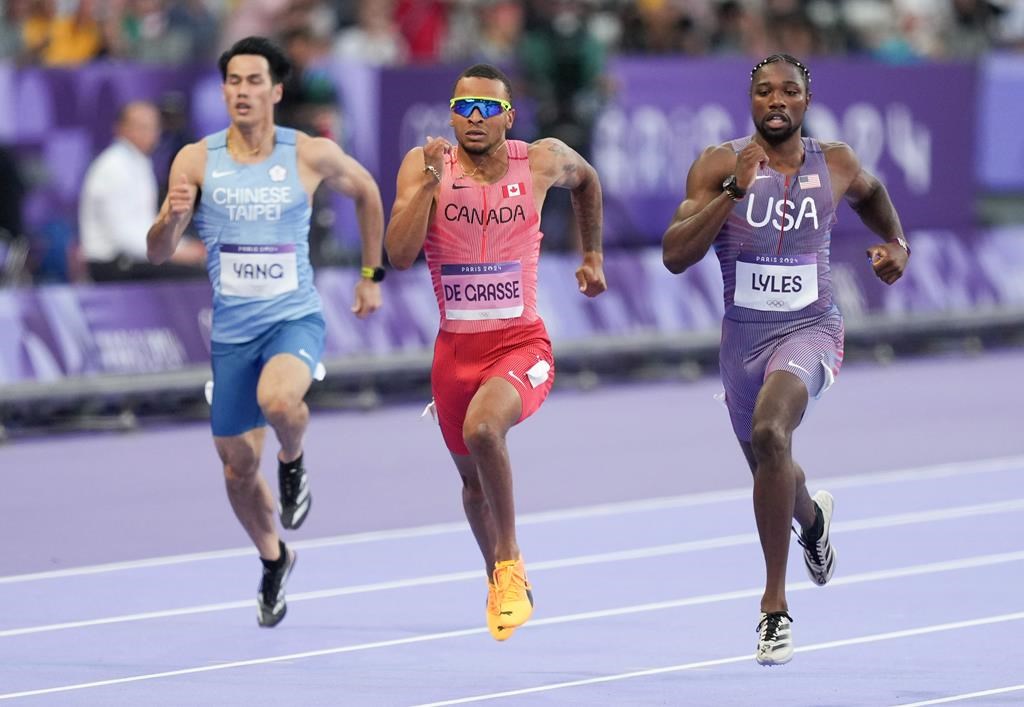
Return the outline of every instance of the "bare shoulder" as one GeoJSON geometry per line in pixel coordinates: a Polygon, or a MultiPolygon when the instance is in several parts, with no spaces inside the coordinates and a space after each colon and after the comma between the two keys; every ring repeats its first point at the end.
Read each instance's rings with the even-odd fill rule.
{"type": "Polygon", "coordinates": [[[734,172],[736,163],[736,153],[729,143],[707,146],[693,163],[690,169],[690,175],[701,181],[705,180],[714,184],[716,188],[725,177],[734,172]]]}
{"type": "Polygon", "coordinates": [[[301,132],[296,132],[296,150],[299,158],[308,161],[316,161],[320,159],[334,155],[344,154],[344,152],[338,144],[332,140],[324,137],[313,137],[301,132]]]}
{"type": "Polygon", "coordinates": [[[196,142],[187,144],[180,149],[173,161],[171,171],[184,173],[190,181],[196,184],[202,183],[206,165],[207,151],[206,139],[204,138],[196,142]]]}
{"type": "Polygon", "coordinates": [[[548,152],[557,154],[563,152],[567,152],[571,150],[564,142],[556,138],[550,137],[545,137],[537,140],[529,144],[528,148],[528,152],[531,157],[536,154],[548,152]]]}
{"type": "Polygon", "coordinates": [[[832,142],[821,142],[819,143],[826,161],[832,171],[846,171],[859,165],[859,161],[853,149],[846,143],[839,141],[832,142]]]}

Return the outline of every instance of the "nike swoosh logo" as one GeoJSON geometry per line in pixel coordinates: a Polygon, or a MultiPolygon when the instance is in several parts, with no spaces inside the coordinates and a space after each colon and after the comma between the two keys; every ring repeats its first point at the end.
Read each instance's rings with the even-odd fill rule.
{"type": "Polygon", "coordinates": [[[518,377],[514,372],[510,370],[508,373],[511,376],[520,383],[520,384],[525,385],[521,378],[518,377]]]}
{"type": "Polygon", "coordinates": [[[797,364],[791,359],[788,363],[787,365],[791,366],[800,370],[804,372],[809,375],[811,373],[801,366],[797,364]]]}
{"type": "Polygon", "coordinates": [[[300,348],[299,352],[298,350],[299,355],[311,361],[313,360],[311,356],[304,348],[300,348]]]}
{"type": "Polygon", "coordinates": [[[236,173],[236,170],[221,171],[215,170],[211,172],[211,177],[218,178],[231,175],[236,173]]]}
{"type": "Polygon", "coordinates": [[[472,185],[465,185],[453,184],[452,187],[454,189],[464,189],[473,188],[472,185]]]}

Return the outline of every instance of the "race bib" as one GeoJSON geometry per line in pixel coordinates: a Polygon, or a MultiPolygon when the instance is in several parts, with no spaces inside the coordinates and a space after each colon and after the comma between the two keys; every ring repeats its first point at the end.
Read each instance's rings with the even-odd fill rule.
{"type": "Polygon", "coordinates": [[[790,312],[800,310],[814,303],[818,298],[818,279],[817,254],[784,255],[741,254],[735,263],[736,280],[733,301],[736,306],[765,311],[775,311],[790,312]]]}
{"type": "Polygon", "coordinates": [[[522,268],[519,262],[500,263],[446,264],[441,266],[441,276],[446,320],[476,320],[509,319],[521,316],[524,310],[522,284],[522,268]]]}
{"type": "Polygon", "coordinates": [[[264,245],[243,245],[221,244],[220,249],[220,286],[221,294],[228,296],[267,298],[293,291],[298,288],[297,263],[294,244],[264,245]]]}

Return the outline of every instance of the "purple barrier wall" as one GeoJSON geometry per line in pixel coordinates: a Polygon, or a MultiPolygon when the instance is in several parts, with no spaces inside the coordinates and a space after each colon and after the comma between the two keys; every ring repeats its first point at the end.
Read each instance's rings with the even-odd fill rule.
{"type": "MultiPolygon", "coordinates": [[[[812,61],[812,106],[807,119],[809,132],[824,139],[842,139],[852,145],[866,166],[885,181],[908,228],[952,228],[965,231],[971,225],[975,156],[976,70],[966,65],[890,66],[834,60],[812,61]],[[948,86],[956,86],[956,106],[950,106],[948,86]]],[[[601,174],[606,200],[609,244],[655,244],[682,197],[687,168],[705,146],[750,133],[747,60],[693,60],[675,59],[618,59],[608,72],[616,89],[596,127],[592,159],[601,174]]],[[[156,159],[158,176],[164,180],[171,153],[183,142],[219,129],[226,124],[218,74],[210,67],[168,70],[98,64],[71,71],[0,67],[0,141],[14,144],[22,155],[35,158],[31,171],[37,186],[30,199],[28,221],[34,227],[57,216],[74,226],[78,193],[84,171],[92,157],[108,143],[116,108],[130,99],[180,96],[186,107],[190,126],[166,142],[156,159]]],[[[346,148],[375,172],[389,210],[398,167],[404,154],[428,135],[451,135],[447,102],[453,80],[462,66],[374,70],[340,65],[329,69],[339,88],[346,148]]],[[[1008,170],[1020,175],[1020,156],[997,145],[979,151],[1001,165],[993,177],[1005,186],[1008,170]]],[[[986,78],[1011,83],[1023,65],[1006,62],[983,74],[986,78]]],[[[342,212],[340,240],[351,246],[359,241],[349,211],[342,212]]],[[[529,101],[518,99],[522,110],[515,135],[529,131],[529,101]]],[[[1003,107],[1012,93],[988,87],[983,95],[1003,107]]],[[[839,229],[844,230],[854,219],[844,206],[839,229]]]]}
{"type": "MultiPolygon", "coordinates": [[[[856,151],[866,169],[882,178],[907,228],[969,228],[972,224],[975,69],[968,65],[930,65],[899,67],[831,60],[811,61],[812,101],[806,119],[807,133],[823,140],[844,140],[856,151]],[[958,110],[950,111],[948,87],[956,85],[958,110]]],[[[596,127],[594,163],[601,177],[610,212],[623,220],[622,235],[650,242],[650,237],[661,234],[684,195],[686,174],[691,163],[706,146],[749,134],[754,130],[749,116],[749,62],[741,60],[656,60],[622,59],[615,64],[613,75],[618,89],[596,127]]],[[[846,206],[841,209],[839,232],[858,222],[846,206]]]]}
{"type": "MultiPolygon", "coordinates": [[[[137,285],[57,286],[0,291],[0,384],[27,381],[48,382],[66,377],[102,373],[150,373],[206,364],[209,356],[210,287],[203,282],[137,285]]],[[[834,243],[833,276],[837,298],[850,324],[868,325],[873,317],[947,314],[951,318],[998,309],[1024,311],[1024,228],[990,231],[969,239],[945,230],[912,232],[914,255],[905,279],[887,288],[872,275],[863,251],[874,239],[867,233],[834,243]]],[[[556,346],[602,336],[664,335],[717,332],[722,311],[722,283],[717,262],[712,254],[682,276],[673,276],[663,269],[658,248],[608,252],[606,264],[609,291],[593,301],[579,295],[573,270],[579,265],[577,255],[546,253],[540,263],[539,306],[556,346]]],[[[325,268],[317,276],[328,326],[326,358],[429,351],[437,331],[438,313],[428,273],[422,264],[408,271],[390,273],[384,284],[384,307],[368,320],[357,320],[349,311],[357,272],[325,268]]]]}

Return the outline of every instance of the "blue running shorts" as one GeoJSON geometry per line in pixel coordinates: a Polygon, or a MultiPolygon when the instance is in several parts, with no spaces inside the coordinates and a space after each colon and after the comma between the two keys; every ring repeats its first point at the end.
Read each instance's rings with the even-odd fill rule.
{"type": "Polygon", "coordinates": [[[214,387],[211,405],[211,423],[213,435],[220,437],[236,436],[252,429],[264,426],[267,422],[257,402],[257,385],[264,365],[275,355],[286,353],[297,357],[308,365],[312,377],[323,353],[325,342],[325,321],[318,312],[296,320],[280,322],[255,339],[242,343],[212,342],[211,350],[214,387]]]}

